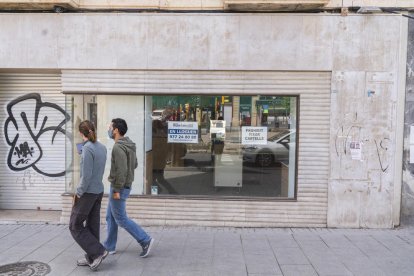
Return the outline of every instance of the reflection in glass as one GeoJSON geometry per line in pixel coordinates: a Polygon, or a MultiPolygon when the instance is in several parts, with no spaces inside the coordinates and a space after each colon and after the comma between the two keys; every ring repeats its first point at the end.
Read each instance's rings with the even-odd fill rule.
{"type": "Polygon", "coordinates": [[[149,112],[152,122],[151,129],[147,129],[152,135],[152,172],[151,193],[155,195],[230,196],[282,197],[294,198],[296,155],[296,113],[297,97],[265,96],[152,96],[152,108],[149,112]],[[183,122],[197,122],[191,125],[183,122]]]}
{"type": "Polygon", "coordinates": [[[81,121],[88,120],[96,123],[98,140],[108,148],[108,158],[104,175],[105,193],[109,191],[108,177],[110,166],[111,151],[114,141],[107,137],[107,128],[112,118],[123,118],[127,121],[129,129],[127,134],[137,145],[138,168],[135,172],[135,181],[132,186],[131,194],[195,196],[294,198],[296,177],[297,113],[298,98],[294,96],[226,96],[175,95],[167,96],[114,95],[67,95],[66,100],[66,111],[70,114],[72,119],[66,126],[67,132],[72,134],[72,143],[67,144],[66,155],[67,165],[73,169],[67,171],[66,178],[67,191],[72,192],[76,187],[79,176],[79,156],[76,146],[81,140],[77,128],[81,121]]]}

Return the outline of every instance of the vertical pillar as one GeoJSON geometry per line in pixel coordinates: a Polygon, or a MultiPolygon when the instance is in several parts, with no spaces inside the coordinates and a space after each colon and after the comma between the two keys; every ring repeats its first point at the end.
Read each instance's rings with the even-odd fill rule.
{"type": "Polygon", "coordinates": [[[232,99],[233,110],[232,123],[232,127],[239,127],[240,125],[240,96],[233,96],[232,99]]]}
{"type": "MultiPolygon", "coordinates": [[[[414,20],[408,20],[408,30],[407,41],[402,41],[407,47],[406,54],[407,52],[407,61],[400,61],[400,65],[404,67],[400,69],[406,71],[405,90],[405,101],[404,126],[404,149],[402,159],[403,159],[402,176],[400,183],[395,183],[403,186],[399,189],[400,201],[394,202],[394,206],[401,202],[401,212],[397,214],[396,209],[394,212],[394,218],[400,215],[402,225],[414,225],[414,161],[410,156],[414,154],[414,143],[412,139],[414,139],[414,129],[412,128],[414,125],[414,20]]],[[[397,189],[395,192],[394,201],[398,194],[397,189]]],[[[410,13],[411,16],[414,16],[414,13],[410,13]]]]}

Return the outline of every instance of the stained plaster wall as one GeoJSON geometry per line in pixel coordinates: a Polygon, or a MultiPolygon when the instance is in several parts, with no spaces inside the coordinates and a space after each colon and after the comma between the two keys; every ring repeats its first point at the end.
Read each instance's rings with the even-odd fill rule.
{"type": "Polygon", "coordinates": [[[347,24],[343,26],[343,32],[340,36],[351,41],[346,46],[348,55],[342,55],[343,59],[351,58],[353,62],[346,62],[348,70],[333,70],[332,78],[331,109],[331,168],[328,203],[328,227],[358,227],[381,228],[392,227],[399,224],[401,187],[401,163],[399,159],[401,155],[402,141],[402,116],[404,87],[400,83],[405,71],[401,69],[401,62],[405,63],[405,49],[403,45],[405,40],[407,20],[402,19],[398,25],[385,27],[390,21],[385,20],[375,26],[370,24],[356,25],[347,24]],[[361,157],[352,156],[350,146],[351,142],[359,142],[361,146],[361,157]],[[358,60],[365,65],[366,70],[352,70],[358,60]],[[368,52],[357,51],[361,48],[368,47],[368,52]],[[398,38],[400,45],[395,45],[398,38]],[[393,43],[390,39],[396,39],[393,43]],[[351,53],[351,49],[357,50],[351,53]]]}
{"type": "Polygon", "coordinates": [[[311,9],[316,6],[319,7],[325,7],[328,9],[334,8],[368,6],[409,8],[414,6],[414,0],[333,0],[329,1],[319,0],[299,0],[295,1],[275,0],[258,1],[256,0],[233,1],[219,0],[142,0],[138,1],[134,0],[108,0],[104,1],[100,0],[50,0],[46,1],[42,0],[0,0],[0,7],[6,8],[29,9],[39,9],[44,8],[49,9],[55,5],[61,5],[73,9],[149,9],[172,10],[222,10],[227,9],[227,4],[231,3],[238,2],[247,10],[254,10],[260,7],[260,3],[275,4],[274,8],[278,8],[286,11],[286,2],[291,4],[291,10],[297,10],[297,7],[311,9]],[[248,8],[244,4],[258,4],[248,8]]]}
{"type": "Polygon", "coordinates": [[[399,184],[394,182],[394,158],[396,139],[396,98],[394,78],[394,73],[372,72],[336,72],[333,76],[332,88],[331,147],[331,176],[329,195],[328,221],[330,226],[341,227],[392,227],[394,223],[392,215],[394,195],[394,186],[399,184]],[[361,158],[353,159],[350,147],[351,142],[361,142],[361,158]],[[369,91],[375,91],[375,94],[368,95],[369,91]]]}
{"type": "Polygon", "coordinates": [[[397,115],[399,91],[398,81],[400,77],[401,45],[405,21],[399,15],[354,15],[343,17],[337,15],[217,14],[65,14],[0,14],[0,37],[7,37],[0,45],[0,68],[118,69],[171,70],[266,70],[332,71],[330,169],[327,204],[327,225],[333,227],[390,227],[399,223],[394,214],[399,211],[398,191],[400,183],[396,182],[395,165],[402,161],[394,158],[398,154],[397,115]],[[350,141],[362,142],[362,160],[352,160],[349,150],[350,141]]]}
{"type": "MultiPolygon", "coordinates": [[[[402,200],[401,221],[402,225],[414,225],[414,161],[410,162],[410,154],[414,154],[414,149],[411,151],[410,145],[414,146],[414,131],[411,131],[411,127],[414,126],[414,20],[410,20],[408,28],[408,39],[407,60],[406,69],[407,67],[406,84],[406,99],[405,112],[404,135],[404,145],[403,168],[402,200]],[[413,136],[412,140],[409,139],[413,136]]],[[[414,16],[414,12],[409,15],[414,16]]]]}

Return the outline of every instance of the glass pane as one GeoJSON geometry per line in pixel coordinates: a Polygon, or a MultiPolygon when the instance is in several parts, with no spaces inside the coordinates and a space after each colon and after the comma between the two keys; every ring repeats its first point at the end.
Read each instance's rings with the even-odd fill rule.
{"type": "Polygon", "coordinates": [[[90,120],[96,125],[98,141],[105,145],[107,149],[107,161],[103,180],[105,188],[105,193],[109,192],[110,183],[107,180],[109,174],[111,162],[111,152],[114,144],[114,140],[110,139],[107,134],[108,126],[113,118],[121,118],[125,119],[128,125],[128,130],[126,134],[130,139],[136,143],[137,147],[138,168],[135,171],[135,179],[132,185],[131,194],[142,194],[144,190],[144,128],[144,114],[144,96],[108,95],[68,95],[66,98],[66,104],[67,112],[72,115],[71,122],[66,125],[67,131],[72,132],[73,145],[67,146],[66,152],[67,162],[72,168],[66,177],[66,188],[68,192],[73,192],[79,181],[79,174],[80,154],[78,153],[76,145],[82,142],[78,129],[79,124],[84,120],[90,120]]]}
{"type": "Polygon", "coordinates": [[[150,154],[148,166],[152,166],[152,174],[146,177],[152,187],[146,191],[154,195],[226,196],[273,197],[294,198],[295,185],[297,97],[275,96],[173,96],[152,96],[150,100],[152,107],[147,109],[150,113],[147,117],[151,118],[153,124],[147,124],[146,133],[152,133],[151,146],[147,147],[150,154]]]}

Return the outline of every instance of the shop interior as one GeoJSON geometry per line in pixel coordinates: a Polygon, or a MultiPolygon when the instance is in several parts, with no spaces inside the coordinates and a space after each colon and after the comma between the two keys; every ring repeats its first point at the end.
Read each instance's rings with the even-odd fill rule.
{"type": "Polygon", "coordinates": [[[260,197],[294,198],[296,153],[296,97],[266,96],[152,96],[152,136],[153,174],[151,189],[151,195],[235,196],[260,197]],[[184,122],[195,122],[189,129],[176,129],[171,122],[181,123],[185,126],[184,122]],[[192,138],[188,135],[175,135],[180,131],[185,134],[191,133],[192,138]],[[250,131],[249,136],[255,134],[259,138],[245,136],[250,131]],[[254,139],[262,139],[256,144],[254,139]],[[251,133],[253,131],[262,133],[251,133]]]}
{"type": "Polygon", "coordinates": [[[109,174],[111,153],[114,141],[107,136],[107,130],[112,118],[125,118],[129,128],[127,134],[137,145],[138,167],[135,172],[135,177],[131,193],[136,195],[206,197],[250,197],[295,198],[297,138],[296,140],[298,96],[231,96],[171,95],[153,96],[131,95],[67,95],[66,108],[72,119],[66,126],[68,133],[72,133],[73,143],[68,144],[66,152],[67,166],[74,168],[66,174],[67,192],[74,191],[79,180],[79,166],[80,156],[76,146],[82,140],[76,128],[82,120],[91,120],[97,128],[98,140],[107,147],[108,153],[104,179],[105,192],[108,193],[110,184],[106,179],[109,174]]]}

